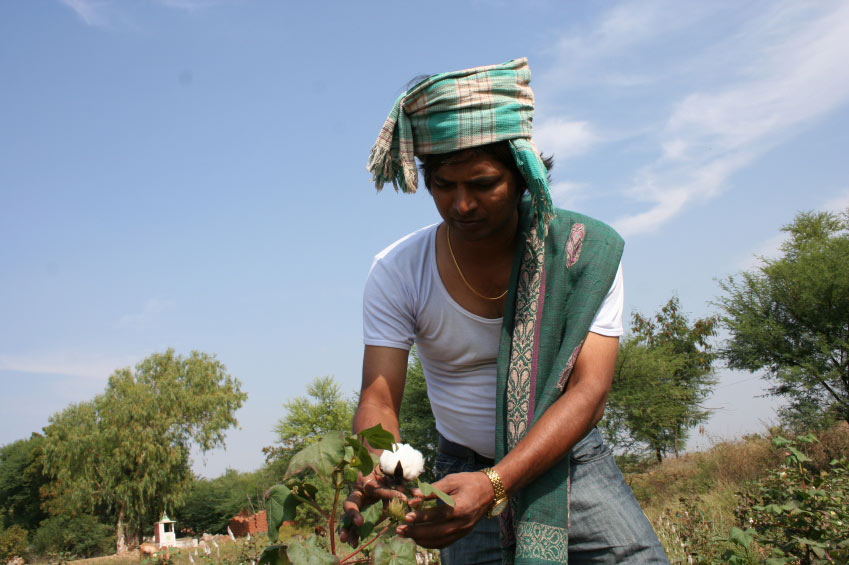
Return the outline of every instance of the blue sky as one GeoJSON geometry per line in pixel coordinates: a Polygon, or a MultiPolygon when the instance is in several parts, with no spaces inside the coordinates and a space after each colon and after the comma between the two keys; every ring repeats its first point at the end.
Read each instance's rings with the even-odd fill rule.
{"type": "MultiPolygon", "coordinates": [[[[304,393],[305,385],[318,375],[333,374],[347,391],[358,389],[361,358],[361,291],[373,255],[400,236],[439,219],[425,190],[413,196],[374,192],[364,162],[395,97],[413,76],[529,57],[537,100],[536,143],[555,158],[554,201],[609,222],[625,236],[626,310],[651,313],[675,293],[692,316],[711,315],[718,279],[756,265],[758,255],[774,256],[782,239],[779,228],[801,210],[841,210],[849,207],[849,64],[849,4],[841,1],[698,2],[660,1],[586,3],[481,1],[441,3],[355,2],[300,3],[198,0],[44,0],[0,3],[0,382],[0,446],[40,430],[51,414],[103,391],[109,373],[169,347],[215,353],[250,395],[226,448],[197,458],[194,469],[207,476],[259,467],[284,401],[304,393]]],[[[718,411],[692,446],[753,431],[773,420],[775,401],[761,398],[765,384],[755,375],[724,371],[710,406],[718,411]]]]}

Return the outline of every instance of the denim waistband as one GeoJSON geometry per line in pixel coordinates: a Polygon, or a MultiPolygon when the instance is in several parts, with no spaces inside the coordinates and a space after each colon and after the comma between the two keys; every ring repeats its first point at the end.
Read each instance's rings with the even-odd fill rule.
{"type": "Polygon", "coordinates": [[[494,459],[483,456],[471,449],[451,441],[438,434],[438,449],[441,453],[461,459],[469,460],[472,459],[477,463],[489,466],[494,465],[494,459]]]}

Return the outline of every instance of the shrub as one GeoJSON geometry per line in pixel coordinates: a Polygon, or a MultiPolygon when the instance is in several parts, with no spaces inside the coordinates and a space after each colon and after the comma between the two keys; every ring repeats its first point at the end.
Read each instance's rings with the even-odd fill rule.
{"type": "Polygon", "coordinates": [[[849,562],[849,459],[832,459],[827,468],[816,472],[812,460],[802,450],[802,446],[816,443],[817,439],[811,435],[789,440],[779,436],[773,439],[774,445],[785,453],[785,462],[777,468],[770,470],[765,478],[751,484],[741,493],[737,515],[742,525],[753,530],[752,535],[759,545],[770,548],[773,563],[797,562],[808,563],[849,562]]]}
{"type": "Polygon", "coordinates": [[[115,546],[115,532],[113,528],[100,522],[93,516],[85,514],[75,516],[61,515],[51,517],[43,521],[34,536],[32,545],[35,552],[42,555],[56,555],[61,554],[79,557],[92,557],[101,555],[111,552],[115,546]]]}
{"type": "Polygon", "coordinates": [[[22,557],[26,554],[28,547],[27,539],[28,535],[26,530],[22,527],[18,525],[14,525],[4,531],[0,532],[0,562],[5,562],[16,556],[22,557]]]}

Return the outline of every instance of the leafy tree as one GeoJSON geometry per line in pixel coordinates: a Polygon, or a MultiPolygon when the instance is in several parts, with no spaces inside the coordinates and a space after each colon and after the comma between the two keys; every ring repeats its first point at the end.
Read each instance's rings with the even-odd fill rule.
{"type": "Polygon", "coordinates": [[[790,411],[822,412],[829,409],[849,423],[849,210],[840,215],[826,212],[807,212],[798,214],[792,223],[781,228],[790,238],[780,247],[784,255],[777,259],[762,258],[759,267],[722,281],[719,285],[726,294],[716,303],[725,312],[722,321],[731,334],[723,353],[730,367],[753,372],[763,370],[774,385],[770,390],[771,394],[790,399],[790,411]]]}
{"type": "Polygon", "coordinates": [[[175,512],[173,517],[178,523],[181,529],[189,530],[195,534],[208,533],[226,533],[228,521],[246,507],[253,512],[264,508],[264,492],[276,483],[279,477],[269,472],[269,467],[265,466],[258,471],[243,473],[230,469],[215,479],[198,479],[193,482],[185,498],[184,504],[175,512]]]}
{"type": "MultiPolygon", "coordinates": [[[[432,465],[438,453],[438,434],[436,430],[434,417],[427,393],[427,388],[420,360],[415,348],[412,349],[408,367],[399,418],[400,432],[402,440],[421,451],[428,465],[432,465]]],[[[432,468],[427,466],[422,480],[433,481],[432,468]]]]}
{"type": "Polygon", "coordinates": [[[60,558],[49,562],[59,562],[66,561],[68,557],[88,558],[107,554],[109,550],[115,543],[115,530],[109,525],[103,523],[91,514],[66,514],[53,516],[43,521],[33,537],[32,544],[33,551],[40,555],[60,558]]]}
{"type": "Polygon", "coordinates": [[[678,298],[673,296],[654,317],[646,317],[639,313],[633,313],[632,326],[633,334],[621,344],[603,426],[609,441],[615,445],[632,449],[641,445],[647,446],[660,462],[670,452],[677,456],[690,428],[707,419],[709,412],[702,405],[716,381],[713,374],[712,363],[716,356],[709,340],[715,333],[717,320],[713,318],[698,319],[691,325],[680,309],[678,298]]]}
{"type": "Polygon", "coordinates": [[[295,452],[312,443],[328,432],[335,430],[350,430],[355,406],[354,401],[344,397],[339,386],[334,377],[329,375],[315,378],[306,388],[308,397],[298,397],[283,404],[287,415],[280,419],[274,429],[278,437],[277,442],[286,450],[295,452]]]}
{"type": "Polygon", "coordinates": [[[124,551],[127,541],[136,542],[143,525],[164,511],[179,506],[191,483],[190,452],[193,445],[204,451],[224,444],[225,430],[237,424],[234,414],[246,398],[239,382],[227,373],[224,366],[212,356],[194,351],[189,357],[178,356],[170,349],[164,353],[152,355],[137,365],[134,372],[128,368],[118,370],[110,377],[106,391],[91,401],[73,405],[53,416],[44,431],[43,462],[45,470],[53,480],[47,493],[51,498],[49,508],[54,515],[91,511],[114,517],[118,552],[124,551]]]}
{"type": "Polygon", "coordinates": [[[40,488],[49,481],[43,473],[39,457],[41,446],[44,439],[40,434],[33,434],[30,438],[16,441],[0,448],[0,520],[5,528],[16,524],[33,533],[40,523],[47,515],[41,507],[40,488]]]}

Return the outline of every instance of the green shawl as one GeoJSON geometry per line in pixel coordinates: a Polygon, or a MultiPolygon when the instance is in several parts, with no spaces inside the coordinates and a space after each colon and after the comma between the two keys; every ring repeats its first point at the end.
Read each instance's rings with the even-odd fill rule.
{"type": "MultiPolygon", "coordinates": [[[[596,312],[610,288],[621,258],[624,242],[612,228],[600,222],[573,212],[557,210],[544,241],[538,237],[534,211],[526,197],[520,208],[520,234],[504,315],[498,359],[496,446],[496,461],[500,459],[522,439],[527,431],[562,393],[596,312]]],[[[501,536],[505,563],[526,564],[568,563],[569,455],[511,498],[508,510],[501,514],[501,536]]]]}

